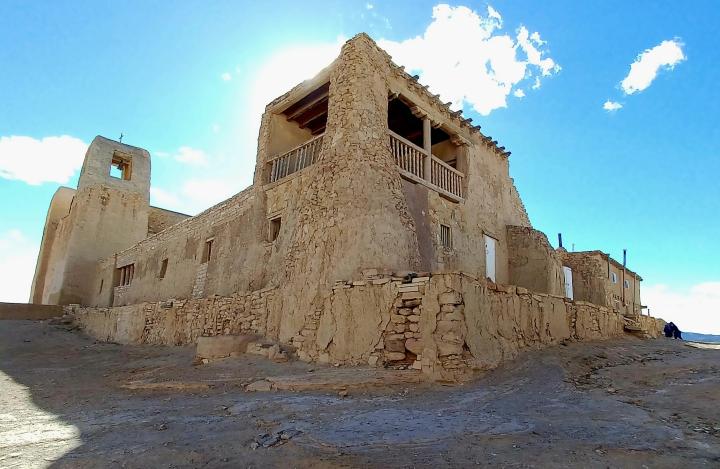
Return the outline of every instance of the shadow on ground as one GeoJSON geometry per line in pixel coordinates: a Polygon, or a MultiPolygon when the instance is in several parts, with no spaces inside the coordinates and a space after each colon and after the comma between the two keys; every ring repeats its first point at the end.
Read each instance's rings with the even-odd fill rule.
{"type": "Polygon", "coordinates": [[[626,339],[555,347],[539,352],[530,352],[467,385],[454,387],[425,384],[404,384],[371,388],[360,386],[356,376],[373,370],[346,370],[294,362],[275,364],[259,357],[244,357],[191,366],[193,350],[187,347],[122,346],[97,342],[46,322],[0,321],[0,467],[463,467],[471,465],[517,467],[717,467],[720,461],[720,351],[690,348],[677,341],[626,339]],[[338,396],[337,388],[304,392],[245,392],[243,386],[261,378],[291,374],[299,376],[321,373],[348,376],[347,397],[338,396]],[[259,434],[267,434],[274,445],[254,449],[259,434]]]}

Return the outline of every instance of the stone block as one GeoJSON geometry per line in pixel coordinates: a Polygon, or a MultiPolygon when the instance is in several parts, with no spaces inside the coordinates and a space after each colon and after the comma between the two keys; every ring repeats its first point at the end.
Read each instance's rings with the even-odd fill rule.
{"type": "MultiPolygon", "coordinates": [[[[418,291],[406,291],[401,293],[401,299],[406,300],[421,299],[424,295],[418,291]]],[[[404,304],[405,307],[409,306],[410,305],[404,304]]]]}
{"type": "Polygon", "coordinates": [[[401,352],[385,352],[385,356],[386,360],[391,361],[398,361],[403,360],[406,358],[406,354],[401,352]]]}
{"type": "Polygon", "coordinates": [[[412,299],[410,300],[403,300],[402,305],[403,307],[407,308],[411,308],[413,309],[421,305],[421,299],[412,299]]]}
{"type": "Polygon", "coordinates": [[[420,316],[414,314],[406,317],[409,322],[415,323],[418,323],[420,320],[420,316]]]}
{"type": "Polygon", "coordinates": [[[422,362],[419,360],[415,360],[411,366],[411,368],[417,370],[421,370],[422,368],[422,362]]]}
{"type": "Polygon", "coordinates": [[[247,385],[245,388],[246,391],[251,392],[255,392],[272,391],[272,383],[266,380],[259,380],[247,385]]]}
{"type": "Polygon", "coordinates": [[[229,357],[233,352],[238,353],[247,352],[248,344],[254,341],[258,337],[251,335],[237,335],[233,336],[221,335],[222,336],[202,337],[198,337],[196,348],[196,357],[201,358],[218,358],[229,357]]]}
{"type": "Polygon", "coordinates": [[[455,305],[451,304],[443,304],[440,309],[441,312],[444,313],[451,313],[455,311],[455,305]]]}
{"type": "Polygon", "coordinates": [[[449,304],[453,305],[462,304],[462,296],[459,292],[453,291],[449,292],[443,293],[439,295],[438,300],[441,305],[449,304]]]}
{"type": "Polygon", "coordinates": [[[412,332],[419,332],[420,328],[419,324],[415,323],[412,323],[408,325],[408,329],[412,332]]]}
{"type": "Polygon", "coordinates": [[[400,324],[404,323],[409,319],[405,317],[407,316],[392,314],[390,318],[391,322],[400,324]]]}
{"type": "Polygon", "coordinates": [[[393,340],[385,340],[385,350],[391,352],[405,352],[406,348],[405,343],[402,339],[397,339],[393,340]]]}
{"type": "Polygon", "coordinates": [[[405,341],[405,345],[404,345],[406,350],[416,355],[421,355],[423,348],[419,340],[412,338],[410,338],[405,341]]]}
{"type": "Polygon", "coordinates": [[[462,353],[462,344],[456,344],[445,342],[440,342],[437,344],[438,352],[438,356],[458,355],[462,353]]]}

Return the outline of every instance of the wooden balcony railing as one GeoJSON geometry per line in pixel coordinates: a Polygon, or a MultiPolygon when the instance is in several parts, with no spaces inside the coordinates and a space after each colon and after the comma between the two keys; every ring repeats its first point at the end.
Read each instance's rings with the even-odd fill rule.
{"type": "Polygon", "coordinates": [[[322,146],[322,142],[324,134],[321,134],[281,155],[273,158],[267,163],[270,166],[269,183],[275,182],[311,165],[316,162],[322,146]]]}
{"type": "Polygon", "coordinates": [[[395,158],[396,164],[402,169],[420,178],[423,178],[424,170],[424,160],[426,156],[426,152],[420,147],[391,131],[389,131],[390,135],[390,140],[391,150],[395,158]]]}
{"type": "Polygon", "coordinates": [[[440,193],[451,200],[459,201],[464,198],[463,186],[464,174],[436,157],[428,153],[422,148],[393,132],[389,130],[391,152],[395,158],[396,163],[400,168],[402,175],[413,181],[421,183],[440,193]],[[430,165],[426,173],[425,169],[426,159],[430,165]]]}
{"type": "Polygon", "coordinates": [[[462,199],[463,196],[463,183],[464,175],[460,172],[432,155],[431,160],[430,182],[434,185],[439,187],[462,199]]]}

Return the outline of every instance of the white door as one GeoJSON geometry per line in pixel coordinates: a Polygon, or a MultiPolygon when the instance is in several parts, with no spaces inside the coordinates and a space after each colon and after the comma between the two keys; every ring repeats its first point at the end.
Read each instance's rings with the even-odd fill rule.
{"type": "Polygon", "coordinates": [[[573,293],[573,289],[572,272],[571,268],[567,267],[568,266],[563,266],[564,280],[565,292],[565,296],[570,299],[574,299],[573,293]]]}
{"type": "Polygon", "coordinates": [[[490,278],[494,283],[496,280],[496,240],[490,236],[484,235],[485,244],[486,264],[486,277],[490,278]]]}

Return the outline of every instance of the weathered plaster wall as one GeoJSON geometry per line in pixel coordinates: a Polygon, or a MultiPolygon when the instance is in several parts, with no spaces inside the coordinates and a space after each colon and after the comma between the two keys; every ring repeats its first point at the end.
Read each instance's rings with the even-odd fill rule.
{"type": "Polygon", "coordinates": [[[155,234],[171,226],[176,224],[185,219],[189,218],[189,215],[184,214],[156,207],[150,206],[148,216],[148,236],[155,234]]]}
{"type": "MultiPolygon", "coordinates": [[[[95,288],[99,291],[99,284],[113,278],[114,268],[130,264],[135,264],[135,273],[131,284],[125,287],[116,287],[115,306],[172,298],[190,298],[195,287],[203,291],[203,296],[228,296],[235,292],[264,288],[265,284],[264,269],[268,252],[273,246],[266,241],[266,226],[264,208],[254,188],[250,188],[194,217],[186,219],[118,253],[114,265],[107,263],[100,279],[94,281],[95,288]],[[205,241],[213,239],[211,257],[207,263],[201,263],[205,241]],[[165,259],[169,260],[164,278],[160,278],[161,263],[165,259]],[[204,275],[198,278],[198,272],[202,269],[204,275]]],[[[107,306],[106,297],[96,297],[94,303],[107,306]]]]}
{"type": "Polygon", "coordinates": [[[98,261],[145,238],[147,234],[148,224],[150,161],[149,154],[144,150],[119,143],[97,136],[87,150],[76,193],[72,199],[68,214],[58,221],[44,276],[36,276],[34,283],[35,292],[39,291],[38,286],[43,285],[41,302],[51,304],[92,303],[98,261]],[[110,176],[111,160],[117,151],[132,162],[132,176],[130,180],[117,179],[110,176]]]}
{"type": "Polygon", "coordinates": [[[605,306],[622,312],[628,315],[640,315],[641,311],[640,290],[640,277],[630,270],[625,270],[625,278],[629,283],[629,288],[623,288],[623,272],[622,265],[611,259],[608,255],[598,251],[574,252],[568,252],[564,250],[558,250],[558,255],[561,259],[563,264],[569,266],[573,271],[573,281],[574,291],[577,299],[605,306]],[[617,280],[614,284],[611,279],[614,272],[617,280]],[[623,289],[625,296],[623,305],[623,289]]]}
{"type": "Polygon", "coordinates": [[[507,234],[509,258],[509,284],[523,287],[535,292],[564,296],[564,276],[561,262],[555,251],[549,243],[545,234],[529,227],[507,226],[507,234]]]}
{"type": "Polygon", "coordinates": [[[62,240],[58,240],[56,235],[62,218],[68,215],[73,197],[76,191],[72,189],[64,187],[59,187],[52,197],[45,222],[41,244],[31,289],[30,300],[31,303],[42,303],[48,299],[45,292],[48,273],[48,269],[52,269],[51,264],[51,259],[53,259],[53,251],[63,251],[63,255],[54,254],[55,263],[60,261],[64,255],[64,248],[62,240]]]}
{"type": "MultiPolygon", "coordinates": [[[[466,378],[472,371],[492,368],[504,361],[516,357],[523,349],[536,349],[566,341],[597,340],[623,335],[623,317],[609,309],[581,301],[573,301],[555,295],[537,294],[520,287],[495,284],[463,274],[438,274],[405,282],[401,277],[369,269],[361,280],[336,282],[330,290],[322,292],[317,308],[304,311],[294,336],[284,340],[283,330],[287,306],[283,289],[272,288],[226,297],[164,301],[111,308],[68,307],[86,332],[100,339],[123,342],[176,345],[192,343],[202,336],[237,334],[256,334],[279,342],[303,360],[349,364],[383,365],[418,369],[435,379],[457,380],[466,378]]],[[[663,323],[655,318],[643,317],[639,322],[651,336],[658,336],[663,323]]]]}

